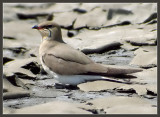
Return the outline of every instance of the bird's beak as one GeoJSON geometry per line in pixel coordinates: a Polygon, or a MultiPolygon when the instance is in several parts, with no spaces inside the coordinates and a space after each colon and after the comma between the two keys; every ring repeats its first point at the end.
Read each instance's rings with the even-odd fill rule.
{"type": "Polygon", "coordinates": [[[33,29],[39,29],[37,30],[42,29],[42,28],[37,25],[36,25],[31,28],[33,29]]]}

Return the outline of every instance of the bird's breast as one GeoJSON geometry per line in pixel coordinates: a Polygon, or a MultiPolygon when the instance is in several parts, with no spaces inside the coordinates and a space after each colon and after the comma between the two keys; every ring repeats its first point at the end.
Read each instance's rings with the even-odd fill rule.
{"type": "Polygon", "coordinates": [[[40,60],[43,68],[51,77],[58,78],[59,77],[58,74],[57,74],[48,67],[46,66],[42,59],[42,57],[40,57],[40,60]]]}

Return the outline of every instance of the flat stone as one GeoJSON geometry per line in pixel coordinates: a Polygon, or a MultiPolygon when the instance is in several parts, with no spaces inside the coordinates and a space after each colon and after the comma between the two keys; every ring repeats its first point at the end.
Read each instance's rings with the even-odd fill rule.
{"type": "Polygon", "coordinates": [[[20,92],[24,91],[22,88],[14,85],[10,82],[4,77],[3,80],[3,89],[5,89],[7,93],[8,92],[15,92],[18,91],[16,92],[20,91],[20,92]]]}
{"type": "Polygon", "coordinates": [[[63,12],[61,13],[54,13],[54,17],[53,21],[61,25],[66,27],[71,26],[74,20],[76,20],[76,19],[79,15],[77,13],[73,12],[63,12]],[[65,17],[69,17],[70,18],[65,18],[65,17]]]}
{"type": "Polygon", "coordinates": [[[136,97],[132,97],[118,96],[112,96],[110,97],[98,98],[94,100],[90,101],[92,103],[98,107],[101,108],[110,108],[116,106],[133,105],[138,105],[136,106],[141,105],[150,105],[150,102],[142,99],[143,98],[136,97]]]}
{"type": "Polygon", "coordinates": [[[33,58],[23,59],[17,59],[13,61],[6,63],[3,68],[3,74],[7,77],[12,76],[16,73],[20,73],[28,75],[30,77],[34,78],[35,76],[32,72],[26,69],[25,69],[21,67],[29,63],[34,61],[37,62],[37,58],[31,57],[33,58]]]}
{"type": "MultiPolygon", "coordinates": [[[[40,43],[41,39],[40,33],[39,35],[37,31],[32,29],[32,28],[34,24],[33,25],[29,23],[30,22],[22,21],[10,21],[12,22],[4,23],[3,24],[3,36],[7,36],[14,37],[18,40],[15,40],[23,46],[23,47],[27,46],[28,47],[35,47],[37,44],[37,47],[40,43]],[[16,31],[15,29],[16,27],[16,31]]],[[[7,46],[6,43],[5,46],[7,46]]]]}
{"type": "Polygon", "coordinates": [[[110,25],[121,22],[126,21],[126,20],[131,22],[135,24],[137,23],[141,23],[147,19],[153,12],[157,12],[156,4],[154,3],[143,3],[141,4],[137,3],[133,4],[127,3],[120,4],[122,3],[88,3],[86,4],[84,3],[79,7],[88,11],[90,11],[96,8],[97,7],[99,7],[103,9],[104,10],[106,10],[106,24],[104,25],[110,25]],[[110,9],[117,10],[121,9],[123,10],[130,11],[134,14],[127,14],[127,15],[125,14],[115,13],[111,14],[113,15],[111,20],[107,20],[107,16],[109,12],[110,9]],[[146,13],[146,9],[148,8],[151,10],[147,11],[147,15],[146,13]],[[141,15],[142,13],[143,15],[143,16],[141,15]],[[140,11],[142,12],[139,12],[140,11]],[[139,18],[140,17],[142,18],[139,18]]]}
{"type": "Polygon", "coordinates": [[[89,26],[90,28],[90,26],[94,27],[103,26],[101,25],[105,24],[106,20],[106,12],[105,12],[100,8],[95,8],[94,10],[84,14],[78,16],[75,22],[74,27],[75,28],[77,28],[85,26],[89,26]]]}
{"type": "Polygon", "coordinates": [[[132,106],[128,105],[124,105],[126,106],[118,106],[104,110],[108,113],[106,114],[157,114],[157,107],[148,106],[144,105],[146,106],[142,105],[139,106],[135,105],[130,105],[132,106]]]}
{"type": "Polygon", "coordinates": [[[116,90],[121,89],[121,90],[125,90],[134,89],[138,95],[146,95],[147,93],[147,89],[154,92],[155,93],[157,93],[157,89],[155,85],[148,85],[150,84],[142,85],[135,84],[131,85],[127,85],[116,88],[116,90]]]}
{"type": "Polygon", "coordinates": [[[145,20],[154,12],[156,12],[156,4],[152,3],[154,4],[148,4],[144,3],[144,4],[135,3],[135,4],[126,3],[120,4],[122,3],[109,3],[101,5],[103,9],[106,9],[104,10],[109,11],[106,13],[110,13],[109,12],[110,9],[117,10],[121,10],[119,9],[123,10],[130,11],[133,13],[131,14],[124,14],[123,12],[123,15],[121,11],[121,13],[117,12],[114,12],[111,20],[107,20],[106,25],[110,25],[116,23],[126,21],[126,20],[129,21],[134,24],[143,22],[145,20]],[[146,8],[150,8],[149,12],[148,10],[146,15],[146,12],[146,8]],[[141,15],[144,14],[143,16],[141,15]],[[140,11],[142,12],[139,12],[140,11]],[[142,18],[139,18],[140,17],[142,18]]]}
{"type": "Polygon", "coordinates": [[[157,84],[157,77],[158,79],[157,74],[157,67],[153,67],[155,68],[145,69],[144,68],[142,72],[133,73],[133,75],[137,77],[136,79],[132,79],[132,81],[135,81],[139,83],[145,83],[155,85],[156,88],[157,84]]]}
{"type": "Polygon", "coordinates": [[[11,113],[11,115],[14,111],[14,109],[7,107],[3,107],[3,114],[7,114],[11,113]]]}
{"type": "MultiPolygon", "coordinates": [[[[70,39],[75,40],[81,40],[81,43],[78,44],[78,47],[81,49],[93,49],[107,44],[115,42],[119,42],[125,45],[121,47],[129,48],[127,47],[125,47],[127,41],[134,41],[140,43],[155,43],[156,37],[157,39],[156,31],[151,32],[151,29],[155,29],[157,27],[154,25],[150,26],[146,25],[129,25],[127,26],[120,26],[109,28],[102,28],[98,30],[92,30],[84,29],[80,31],[80,33],[70,39]],[[139,29],[137,28],[141,28],[142,27],[146,30],[139,29]],[[136,32],[136,36],[135,34],[136,32]]],[[[131,47],[128,49],[133,49],[139,47],[137,46],[133,46],[130,44],[131,47]]]]}
{"type": "Polygon", "coordinates": [[[155,113],[156,115],[157,111],[157,108],[153,107],[151,107],[151,106],[150,102],[141,98],[137,97],[131,97],[117,96],[114,96],[110,97],[104,98],[100,98],[90,101],[89,102],[93,104],[96,108],[101,109],[99,108],[103,109],[108,113],[112,114],[117,113],[117,114],[119,113],[123,114],[130,113],[130,114],[135,113],[133,114],[137,113],[141,113],[145,114],[146,110],[145,112],[145,109],[149,110],[146,108],[150,107],[149,108],[153,108],[151,112],[150,110],[149,113],[155,113]],[[112,110],[116,109],[116,111],[115,112],[112,110]],[[131,110],[128,108],[132,108],[131,110]],[[137,109],[135,108],[140,108],[138,109],[137,109]],[[141,107],[143,106],[144,108],[141,107]],[[141,109],[142,110],[138,110],[140,109],[141,109]]]}
{"type": "MultiPolygon", "coordinates": [[[[15,99],[25,97],[29,97],[30,96],[30,92],[28,92],[30,91],[23,89],[28,87],[25,87],[23,83],[18,80],[20,79],[15,79],[16,81],[11,83],[11,81],[10,81],[4,77],[3,80],[3,89],[7,90],[4,92],[3,93],[3,98],[4,100],[9,99],[15,99]],[[23,87],[20,87],[21,86],[23,87]]],[[[14,80],[12,79],[14,78],[10,79],[10,80],[14,80]]]]}
{"type": "Polygon", "coordinates": [[[16,40],[11,40],[3,39],[3,48],[12,48],[21,47],[25,47],[25,45],[21,43],[16,40]]]}
{"type": "Polygon", "coordinates": [[[59,101],[52,101],[54,102],[49,102],[44,104],[34,105],[36,106],[27,107],[15,110],[14,114],[92,114],[92,113],[83,109],[84,108],[85,108],[87,107],[82,104],[71,103],[67,102],[59,101]]]}
{"type": "Polygon", "coordinates": [[[102,81],[95,81],[93,82],[89,82],[80,84],[77,86],[81,89],[80,90],[88,92],[89,91],[98,91],[112,89],[126,85],[125,86],[128,84],[114,83],[116,82],[102,81]]]}
{"type": "Polygon", "coordinates": [[[121,33],[120,35],[121,31],[120,30],[113,28],[115,29],[111,28],[113,29],[107,29],[93,30],[89,30],[85,29],[83,30],[77,35],[73,38],[71,39],[75,40],[79,40],[82,42],[80,43],[79,43],[78,47],[81,49],[94,49],[98,47],[102,47],[101,46],[115,42],[119,42],[119,41],[121,37],[120,38],[121,33]],[[116,32],[116,35],[113,36],[113,34],[115,34],[116,32]]]}
{"type": "Polygon", "coordinates": [[[151,47],[147,49],[145,48],[141,48],[135,51],[136,56],[134,57],[130,64],[131,65],[148,66],[147,65],[153,64],[157,65],[157,48],[156,47],[152,47],[151,49],[151,47]]]}
{"type": "Polygon", "coordinates": [[[16,17],[16,13],[12,12],[13,13],[9,12],[15,10],[15,8],[10,6],[14,4],[10,4],[4,3],[3,6],[3,22],[7,22],[19,19],[16,17]]]}
{"type": "Polygon", "coordinates": [[[81,3],[81,5],[79,7],[82,9],[86,9],[84,10],[90,11],[97,7],[99,7],[104,6],[102,5],[106,3],[90,3],[84,4],[86,3],[81,3]]]}
{"type": "MultiPolygon", "coordinates": [[[[70,4],[66,3],[57,3],[55,4],[49,6],[51,7],[46,8],[46,11],[49,12],[62,12],[71,11],[75,8],[78,8],[80,4],[81,3],[68,3],[70,4]]],[[[66,19],[66,18],[65,17],[65,19],[66,19]]]]}

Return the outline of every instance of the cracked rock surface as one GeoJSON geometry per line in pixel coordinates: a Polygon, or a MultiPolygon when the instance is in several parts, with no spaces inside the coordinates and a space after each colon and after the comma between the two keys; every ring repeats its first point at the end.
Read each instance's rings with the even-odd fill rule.
{"type": "Polygon", "coordinates": [[[157,34],[157,3],[24,3],[4,3],[3,6],[3,82],[3,114],[157,114],[157,34]],[[43,69],[40,62],[38,52],[39,45],[41,42],[41,36],[37,31],[32,30],[32,26],[47,20],[57,22],[61,27],[64,41],[74,48],[83,52],[95,62],[117,67],[130,67],[143,69],[142,72],[135,73],[128,76],[108,77],[108,80],[104,81],[99,80],[90,82],[85,82],[75,86],[57,84],[55,79],[50,77],[43,69]]]}

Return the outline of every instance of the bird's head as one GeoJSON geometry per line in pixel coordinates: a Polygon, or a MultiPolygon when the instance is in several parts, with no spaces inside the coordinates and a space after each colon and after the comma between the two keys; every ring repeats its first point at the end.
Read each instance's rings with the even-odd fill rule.
{"type": "Polygon", "coordinates": [[[42,37],[42,40],[49,40],[62,41],[63,42],[61,33],[61,29],[59,25],[58,24],[51,21],[46,21],[44,22],[39,24],[32,27],[32,29],[37,29],[40,33],[42,37]]]}

